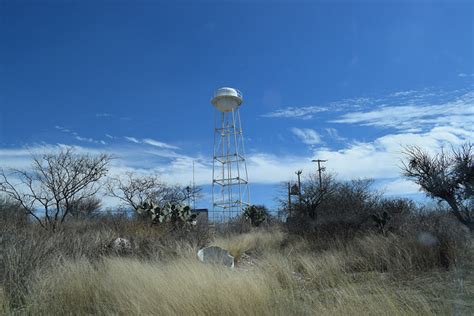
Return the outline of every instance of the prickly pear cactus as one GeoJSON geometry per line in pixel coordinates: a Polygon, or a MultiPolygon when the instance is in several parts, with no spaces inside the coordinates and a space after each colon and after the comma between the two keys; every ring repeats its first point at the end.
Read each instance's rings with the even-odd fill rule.
{"type": "Polygon", "coordinates": [[[253,205],[249,206],[245,209],[243,214],[246,219],[250,221],[253,226],[257,227],[265,221],[267,217],[267,210],[262,206],[253,205]]]}
{"type": "Polygon", "coordinates": [[[186,205],[176,204],[172,204],[168,203],[163,207],[158,206],[153,203],[148,203],[146,202],[138,208],[137,212],[141,214],[148,214],[151,218],[152,223],[166,223],[181,224],[185,224],[196,225],[196,214],[192,214],[190,207],[186,205]]]}

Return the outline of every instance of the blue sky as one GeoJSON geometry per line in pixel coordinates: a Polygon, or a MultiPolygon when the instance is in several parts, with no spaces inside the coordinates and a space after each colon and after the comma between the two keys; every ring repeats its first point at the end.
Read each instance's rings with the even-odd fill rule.
{"type": "Polygon", "coordinates": [[[115,174],[130,170],[140,173],[158,172],[169,182],[190,183],[195,160],[197,183],[203,185],[210,184],[214,108],[208,103],[214,90],[222,86],[236,87],[242,91],[245,99],[241,113],[246,142],[252,202],[273,205],[282,182],[294,177],[294,170],[303,169],[305,175],[315,170],[310,160],[314,158],[328,159],[327,167],[344,179],[370,177],[389,195],[414,195],[416,186],[399,179],[399,167],[402,145],[418,144],[432,151],[448,143],[459,144],[474,138],[474,2],[460,1],[323,1],[319,2],[219,1],[2,1],[0,8],[0,164],[7,167],[27,166],[29,152],[53,151],[64,145],[72,145],[85,152],[109,152],[117,156],[111,172],[115,174]]]}

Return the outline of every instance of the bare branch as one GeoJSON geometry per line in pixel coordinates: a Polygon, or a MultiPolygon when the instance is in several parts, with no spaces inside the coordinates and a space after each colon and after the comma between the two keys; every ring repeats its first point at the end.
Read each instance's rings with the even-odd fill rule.
{"type": "Polygon", "coordinates": [[[56,154],[32,155],[32,165],[30,170],[13,170],[12,175],[20,180],[17,186],[10,183],[2,169],[1,173],[3,180],[0,185],[0,192],[5,192],[17,201],[44,227],[49,226],[54,230],[58,223],[64,221],[71,210],[71,206],[80,201],[95,195],[100,188],[98,184],[99,180],[105,176],[108,171],[107,167],[111,159],[110,155],[102,154],[97,156],[77,155],[72,148],[68,147],[56,154]],[[43,219],[34,214],[38,207],[43,208],[45,214],[43,219]]]}
{"type": "Polygon", "coordinates": [[[446,153],[442,148],[439,153],[431,155],[417,146],[406,147],[404,151],[407,161],[402,163],[402,172],[404,176],[418,184],[427,195],[440,201],[444,201],[450,206],[452,214],[462,223],[469,227],[472,232],[474,229],[473,212],[474,190],[474,161],[473,144],[467,143],[460,147],[459,149],[451,148],[451,153],[446,153]]]}

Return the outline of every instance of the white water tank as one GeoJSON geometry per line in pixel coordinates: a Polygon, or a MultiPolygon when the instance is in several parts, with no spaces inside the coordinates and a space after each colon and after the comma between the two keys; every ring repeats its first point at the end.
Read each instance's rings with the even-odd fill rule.
{"type": "Polygon", "coordinates": [[[230,112],[235,109],[241,105],[243,101],[243,97],[240,91],[236,89],[228,87],[223,87],[216,90],[212,99],[211,102],[219,111],[224,112],[230,112]]]}

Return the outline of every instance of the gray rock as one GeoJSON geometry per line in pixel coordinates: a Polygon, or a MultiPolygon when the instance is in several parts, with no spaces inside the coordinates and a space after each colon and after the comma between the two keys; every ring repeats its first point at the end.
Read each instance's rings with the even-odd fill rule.
{"type": "Polygon", "coordinates": [[[130,241],[127,239],[119,237],[112,242],[112,248],[115,252],[122,253],[126,253],[131,251],[132,250],[132,246],[130,241]]]}
{"type": "Polygon", "coordinates": [[[197,254],[198,258],[203,262],[207,263],[222,264],[229,267],[234,268],[234,257],[226,250],[216,246],[211,246],[199,250],[197,254]]]}

